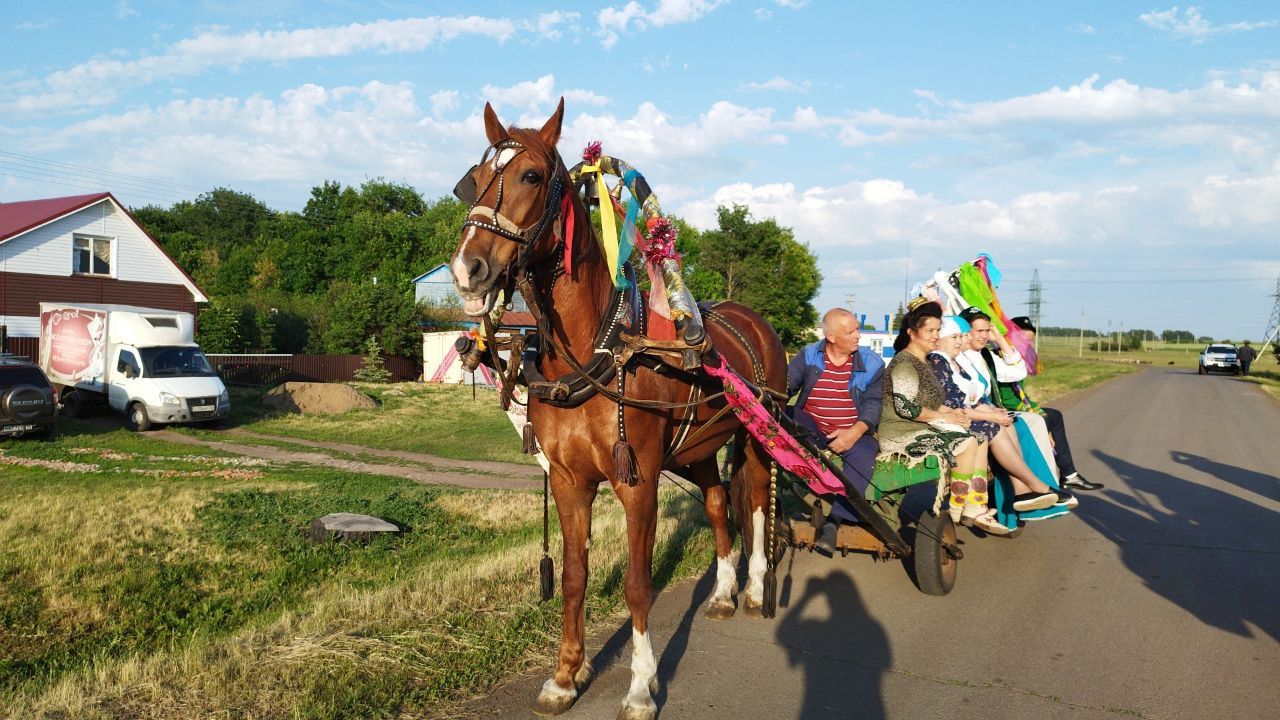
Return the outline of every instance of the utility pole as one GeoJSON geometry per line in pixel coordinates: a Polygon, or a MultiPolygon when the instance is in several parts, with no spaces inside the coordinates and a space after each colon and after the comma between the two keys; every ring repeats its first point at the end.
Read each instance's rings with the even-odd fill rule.
{"type": "Polygon", "coordinates": [[[854,311],[854,301],[855,293],[847,293],[846,297],[849,310],[852,314],[854,311]]]}
{"type": "Polygon", "coordinates": [[[1109,353],[1111,352],[1112,335],[1112,321],[1109,319],[1107,323],[1107,348],[1106,352],[1109,353]]]}
{"type": "MultiPolygon", "coordinates": [[[[1041,324],[1041,285],[1037,268],[1033,272],[1031,283],[1029,287],[1029,298],[1027,303],[1028,313],[1038,331],[1041,324]]],[[[1035,347],[1037,353],[1039,350],[1039,339],[1041,332],[1036,332],[1035,347]]]]}
{"type": "Polygon", "coordinates": [[[1117,348],[1116,352],[1117,356],[1120,354],[1123,349],[1123,334],[1124,322],[1122,318],[1119,325],[1117,336],[1117,348]]]}
{"type": "Polygon", "coordinates": [[[1262,341],[1263,345],[1259,352],[1259,356],[1265,356],[1270,344],[1274,341],[1280,340],[1278,336],[1280,333],[1280,276],[1277,280],[1276,290],[1271,297],[1275,297],[1275,302],[1267,328],[1262,341]]]}
{"type": "Polygon", "coordinates": [[[1082,306],[1080,317],[1079,330],[1078,358],[1083,358],[1084,316],[1084,307],[1082,306]]]}

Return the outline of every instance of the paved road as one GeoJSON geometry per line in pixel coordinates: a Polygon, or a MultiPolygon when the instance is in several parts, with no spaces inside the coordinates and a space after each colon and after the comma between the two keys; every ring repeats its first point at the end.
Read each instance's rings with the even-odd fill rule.
{"type": "MultiPolygon", "coordinates": [[[[695,607],[709,593],[710,577],[669,589],[656,600],[653,632],[662,688],[658,696],[662,720],[728,718],[1093,719],[1127,717],[1162,719],[1272,718],[1280,705],[1280,407],[1248,383],[1169,368],[1128,375],[1063,407],[1080,469],[1107,488],[1087,495],[1072,517],[1031,525],[1018,539],[982,539],[962,530],[966,556],[953,594],[940,599],[917,593],[899,563],[877,563],[865,556],[829,559],[808,553],[784,560],[781,612],[776,620],[706,621],[695,607]]],[[[614,719],[629,681],[626,626],[597,637],[588,645],[601,672],[565,720],[614,719]]],[[[462,708],[474,717],[523,717],[545,674],[515,677],[488,697],[462,708]]]]}

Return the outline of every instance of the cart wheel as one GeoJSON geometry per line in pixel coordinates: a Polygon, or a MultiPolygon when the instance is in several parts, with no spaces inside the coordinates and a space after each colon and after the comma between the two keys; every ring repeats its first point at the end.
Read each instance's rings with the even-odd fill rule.
{"type": "Polygon", "coordinates": [[[941,538],[943,543],[953,546],[956,542],[956,530],[948,513],[938,516],[928,513],[921,515],[915,534],[913,552],[915,577],[918,588],[925,594],[940,596],[948,594],[955,584],[958,567],[958,560],[952,558],[936,538],[941,538]]]}

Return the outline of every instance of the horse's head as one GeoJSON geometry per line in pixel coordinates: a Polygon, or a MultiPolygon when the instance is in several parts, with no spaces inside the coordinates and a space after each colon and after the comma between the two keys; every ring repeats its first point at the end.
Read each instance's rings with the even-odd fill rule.
{"type": "Polygon", "coordinates": [[[481,160],[459,184],[454,193],[472,206],[462,229],[461,241],[450,263],[456,288],[465,301],[464,310],[468,315],[479,316],[489,312],[501,290],[533,261],[550,253],[557,242],[553,228],[558,219],[562,198],[571,190],[567,172],[555,148],[561,133],[564,103],[562,98],[559,106],[541,129],[504,128],[490,105],[486,104],[484,116],[486,134],[490,143],[481,160]]]}

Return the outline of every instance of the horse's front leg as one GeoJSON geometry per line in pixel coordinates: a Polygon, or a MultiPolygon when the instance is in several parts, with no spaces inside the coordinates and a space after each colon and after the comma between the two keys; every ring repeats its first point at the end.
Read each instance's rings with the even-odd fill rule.
{"type": "Polygon", "coordinates": [[[729,531],[726,493],[720,479],[715,458],[710,458],[689,466],[690,477],[702,490],[704,497],[704,508],[712,529],[715,542],[716,568],[716,578],[714,587],[705,605],[705,615],[712,619],[727,619],[734,615],[736,608],[734,598],[737,592],[737,571],[731,558],[732,540],[729,531]]]}
{"type": "Polygon", "coordinates": [[[652,602],[652,562],[657,520],[657,485],[659,468],[654,467],[641,474],[641,481],[634,487],[615,482],[614,488],[625,509],[627,521],[628,547],[628,563],[625,586],[625,594],[633,624],[631,665],[632,675],[630,687],[618,716],[618,720],[652,720],[657,717],[657,706],[653,698],[658,689],[656,661],[648,628],[648,617],[652,602]]]}
{"type": "Polygon", "coordinates": [[[584,631],[585,621],[584,602],[588,576],[588,542],[591,526],[591,510],[597,491],[596,481],[580,477],[569,482],[567,472],[553,466],[551,483],[562,530],[563,548],[561,589],[563,600],[563,620],[562,639],[557,668],[552,678],[546,680],[532,710],[541,715],[558,715],[572,707],[578,696],[578,686],[584,682],[589,671],[584,658],[584,631]]]}
{"type": "Polygon", "coordinates": [[[744,551],[749,549],[747,582],[744,591],[743,609],[748,615],[757,617],[762,614],[764,591],[764,579],[768,564],[766,553],[766,513],[769,500],[769,458],[756,441],[745,442],[745,459],[734,480],[740,484],[740,490],[744,495],[742,526],[744,551]]]}

